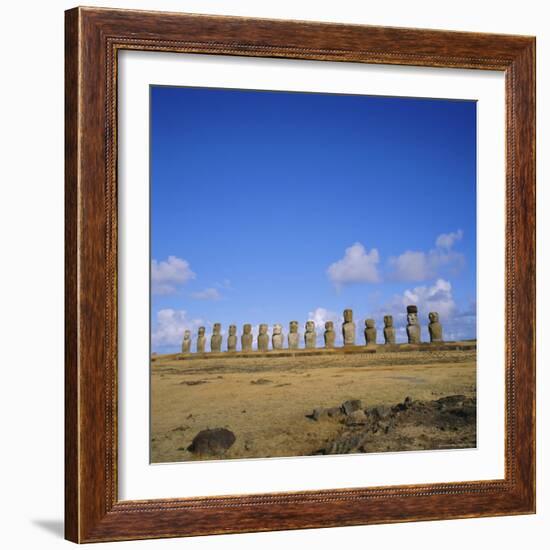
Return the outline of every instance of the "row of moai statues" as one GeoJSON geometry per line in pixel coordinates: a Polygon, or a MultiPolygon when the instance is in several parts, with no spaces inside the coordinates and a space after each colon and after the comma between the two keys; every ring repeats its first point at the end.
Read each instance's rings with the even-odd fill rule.
{"type": "MultiPolygon", "coordinates": [[[[409,344],[417,344],[421,342],[421,330],[418,318],[418,307],[410,304],[407,308],[407,324],[406,329],[409,344]]],[[[344,322],[342,326],[342,333],[344,346],[353,346],[356,342],[356,325],[353,319],[353,311],[347,308],[344,312],[344,322]]],[[[437,312],[429,312],[429,328],[430,342],[435,343],[443,341],[442,327],[439,321],[439,316],[437,312]]],[[[316,348],[317,336],[315,322],[310,320],[305,323],[304,344],[306,349],[316,348]]],[[[396,331],[393,325],[393,316],[387,314],[384,318],[384,327],[383,332],[385,344],[396,344],[396,331]]],[[[287,339],[289,349],[298,349],[300,342],[299,325],[298,321],[291,321],[289,325],[289,331],[287,339]]],[[[270,339],[267,324],[260,324],[257,339],[257,351],[268,351],[270,339]]],[[[377,329],[374,319],[366,319],[364,333],[366,345],[372,345],[377,343],[377,329]]],[[[222,346],[221,324],[215,322],[210,340],[210,346],[211,352],[221,352],[222,346]]],[[[253,347],[252,324],[245,324],[240,338],[242,351],[252,351],[253,347]]],[[[326,321],[324,329],[324,340],[325,348],[335,348],[336,335],[333,321],[326,321]]],[[[284,338],[282,325],[274,324],[271,339],[272,349],[279,350],[284,348],[284,338]]],[[[230,325],[227,340],[227,351],[236,351],[238,339],[236,325],[230,325]]],[[[199,327],[196,345],[196,351],[203,354],[206,350],[206,327],[199,327]]],[[[182,346],[182,353],[191,353],[191,331],[185,329],[182,346]]]]}

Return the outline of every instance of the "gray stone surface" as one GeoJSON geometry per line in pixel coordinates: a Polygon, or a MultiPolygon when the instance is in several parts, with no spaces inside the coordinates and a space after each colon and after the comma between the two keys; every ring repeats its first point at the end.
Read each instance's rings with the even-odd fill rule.
{"type": "Polygon", "coordinates": [[[358,426],[367,424],[368,418],[364,411],[360,409],[353,412],[348,415],[345,420],[345,424],[348,426],[358,426]]]}
{"type": "Polygon", "coordinates": [[[284,337],[282,333],[282,327],[280,324],[276,324],[273,326],[272,341],[272,348],[275,349],[283,349],[284,339],[284,337]]]}
{"type": "Polygon", "coordinates": [[[190,353],[191,349],[191,331],[189,330],[185,330],[183,339],[182,344],[182,353],[190,353]]]}
{"type": "Polygon", "coordinates": [[[188,450],[194,454],[201,455],[218,456],[222,455],[233,445],[236,440],[235,434],[231,431],[225,428],[216,428],[212,429],[206,429],[199,432],[194,438],[188,450]]]}
{"type": "Polygon", "coordinates": [[[350,399],[352,400],[345,401],[342,405],[342,411],[347,415],[348,415],[355,411],[363,409],[363,405],[361,400],[357,399],[350,399]]]}
{"type": "Polygon", "coordinates": [[[315,323],[310,320],[306,322],[304,339],[305,343],[305,347],[309,349],[316,347],[316,338],[315,323]]]}
{"type": "Polygon", "coordinates": [[[416,305],[408,305],[407,308],[407,324],[406,331],[407,329],[408,342],[411,344],[417,344],[421,342],[421,331],[420,326],[418,320],[418,309],[416,305]]]}
{"type": "Polygon", "coordinates": [[[243,329],[243,333],[241,336],[241,351],[252,351],[253,341],[252,328],[251,324],[244,324],[243,329]]]}
{"type": "Polygon", "coordinates": [[[384,318],[384,336],[385,344],[395,344],[396,340],[395,329],[393,325],[393,316],[387,314],[384,318]]]}
{"type": "Polygon", "coordinates": [[[236,325],[229,325],[229,330],[227,342],[227,350],[230,351],[236,351],[237,347],[237,329],[236,325]]]}
{"type": "Polygon", "coordinates": [[[318,421],[322,419],[331,419],[329,418],[335,419],[344,415],[344,413],[341,406],[335,406],[337,407],[325,408],[315,408],[311,414],[306,415],[307,417],[312,419],[318,421]]]}
{"type": "Polygon", "coordinates": [[[356,328],[355,324],[353,321],[353,313],[351,309],[344,309],[344,322],[342,326],[342,330],[343,336],[344,346],[355,345],[355,341],[356,335],[355,336],[356,328]]]}
{"type": "Polygon", "coordinates": [[[372,345],[376,344],[377,336],[377,331],[374,319],[365,319],[365,327],[364,332],[366,345],[372,345]]]}
{"type": "Polygon", "coordinates": [[[211,352],[221,352],[222,339],[221,332],[221,323],[214,323],[213,328],[213,333],[210,342],[211,352]]]}
{"type": "Polygon", "coordinates": [[[327,321],[325,324],[324,340],[325,344],[325,348],[334,348],[335,344],[335,340],[336,334],[334,330],[334,323],[331,321],[327,321]]]}
{"type": "Polygon", "coordinates": [[[429,312],[429,324],[428,326],[430,338],[430,342],[435,343],[443,341],[443,332],[441,323],[439,321],[439,314],[436,312],[429,312]]]}
{"type": "Polygon", "coordinates": [[[260,324],[259,328],[259,332],[257,342],[259,351],[268,351],[269,347],[268,325],[266,324],[260,324]]]}
{"type": "Polygon", "coordinates": [[[204,353],[205,351],[206,344],[205,327],[199,327],[198,331],[197,342],[196,346],[197,353],[204,353]]]}
{"type": "Polygon", "coordinates": [[[298,349],[299,347],[300,336],[298,330],[299,325],[297,321],[291,321],[289,325],[288,344],[289,349],[298,349]]]}

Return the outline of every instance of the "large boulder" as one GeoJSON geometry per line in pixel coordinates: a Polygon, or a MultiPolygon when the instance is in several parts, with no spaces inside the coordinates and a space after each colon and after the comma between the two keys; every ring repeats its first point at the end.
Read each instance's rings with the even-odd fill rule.
{"type": "Polygon", "coordinates": [[[351,400],[345,401],[342,405],[342,411],[347,415],[349,415],[355,411],[363,409],[363,406],[361,400],[357,399],[353,399],[351,400]]]}
{"type": "Polygon", "coordinates": [[[188,449],[192,454],[203,455],[218,456],[222,455],[234,444],[236,437],[233,432],[225,428],[215,428],[213,429],[206,429],[201,431],[196,435],[188,449]]]}

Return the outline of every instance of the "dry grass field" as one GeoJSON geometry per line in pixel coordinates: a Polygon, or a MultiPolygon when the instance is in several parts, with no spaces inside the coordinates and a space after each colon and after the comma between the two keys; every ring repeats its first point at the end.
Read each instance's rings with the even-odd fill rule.
{"type": "Polygon", "coordinates": [[[228,353],[220,357],[183,359],[172,356],[155,356],[151,371],[151,462],[169,462],[223,457],[217,456],[198,456],[187,449],[201,429],[227,428],[235,434],[235,442],[222,456],[227,459],[308,455],[323,452],[371,452],[375,451],[470,447],[475,446],[475,400],[469,420],[450,424],[433,420],[424,404],[452,395],[476,399],[476,349],[396,352],[384,352],[380,346],[375,354],[362,353],[284,357],[273,356],[255,357],[232,357],[228,353]],[[350,435],[363,434],[370,424],[352,425],[347,417],[330,418],[325,415],[316,420],[308,416],[316,409],[336,407],[348,400],[360,400],[367,414],[375,408],[386,410],[403,402],[407,396],[419,407],[414,407],[396,423],[391,421],[391,430],[374,428],[367,438],[363,437],[359,451],[348,450],[355,445],[341,445],[350,435]]]}

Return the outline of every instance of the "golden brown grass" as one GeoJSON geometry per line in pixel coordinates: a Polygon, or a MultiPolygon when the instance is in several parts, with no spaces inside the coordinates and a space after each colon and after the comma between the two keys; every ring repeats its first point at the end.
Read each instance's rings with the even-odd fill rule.
{"type": "Polygon", "coordinates": [[[316,422],[306,417],[315,407],[334,407],[349,399],[361,399],[364,406],[395,405],[409,396],[414,400],[432,400],[452,394],[476,395],[476,357],[473,351],[423,351],[329,356],[242,358],[223,357],[187,360],[178,360],[157,356],[152,366],[151,391],[151,446],[153,462],[170,462],[196,459],[187,449],[196,433],[207,428],[225,427],[233,431],[237,439],[224,458],[244,458],[310,455],[341,431],[341,425],[336,421],[316,422]]]}

